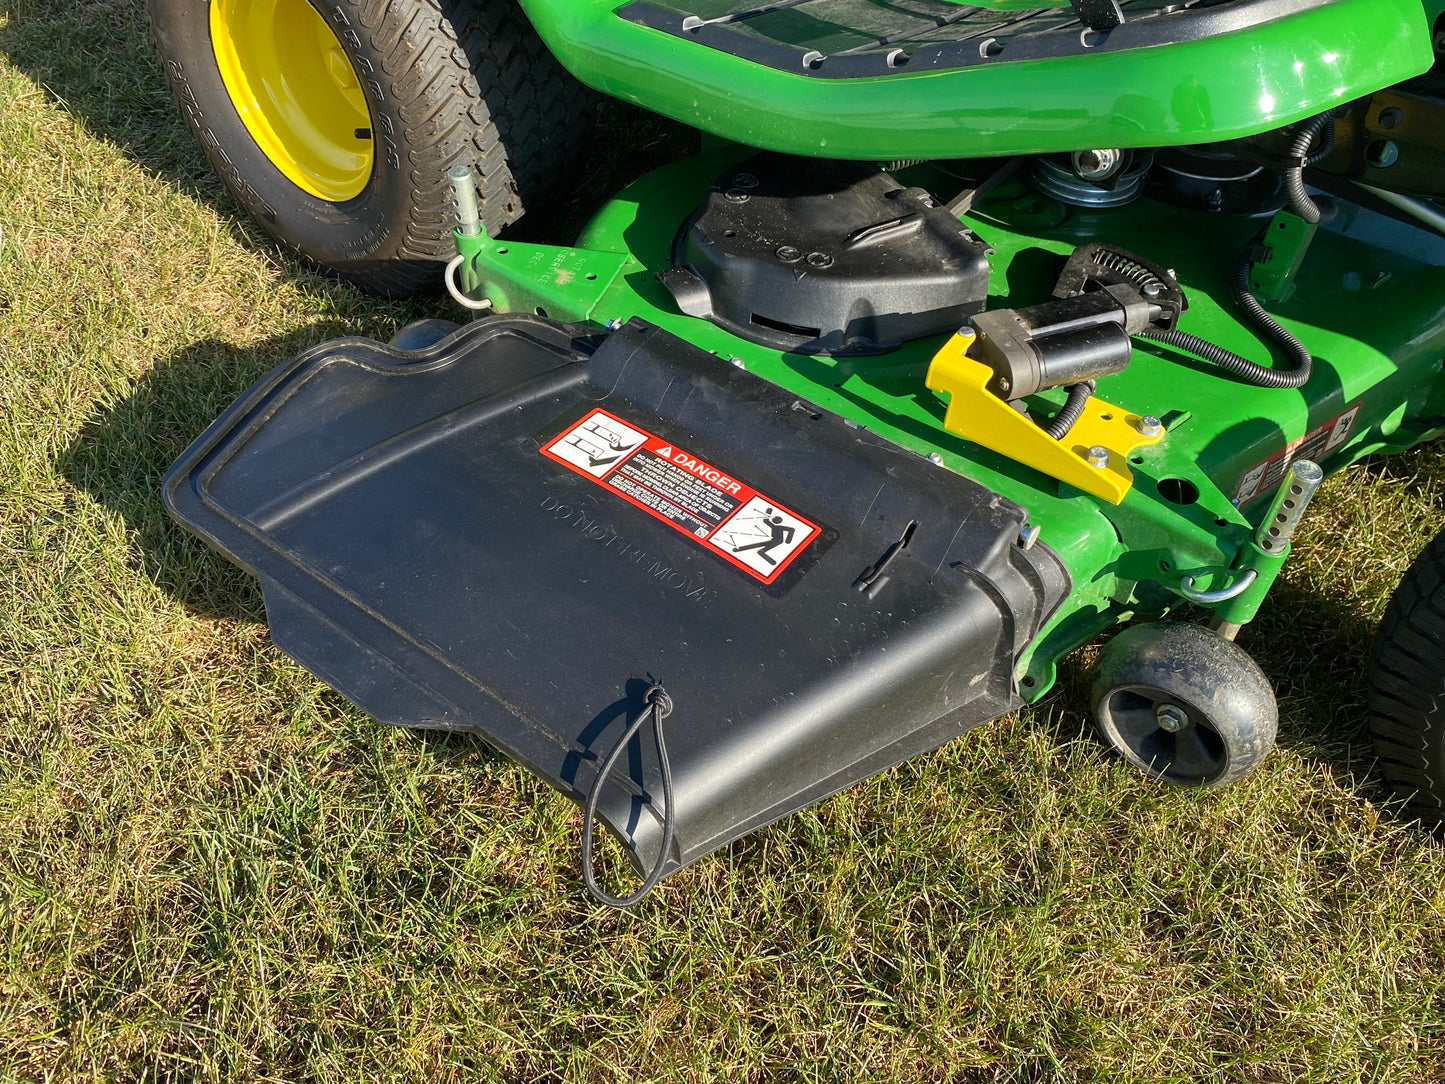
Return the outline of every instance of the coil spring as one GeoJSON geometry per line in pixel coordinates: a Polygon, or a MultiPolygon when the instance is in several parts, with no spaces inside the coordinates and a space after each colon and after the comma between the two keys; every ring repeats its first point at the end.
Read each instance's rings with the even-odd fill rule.
{"type": "Polygon", "coordinates": [[[1096,266],[1122,275],[1143,292],[1148,285],[1155,284],[1161,291],[1169,289],[1170,285],[1149,269],[1135,262],[1120,252],[1107,249],[1100,249],[1093,253],[1093,261],[1096,266]]]}

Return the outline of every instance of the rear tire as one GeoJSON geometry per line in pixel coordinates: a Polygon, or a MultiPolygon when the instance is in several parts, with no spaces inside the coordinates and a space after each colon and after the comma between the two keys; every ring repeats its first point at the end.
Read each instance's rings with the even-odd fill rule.
{"type": "MultiPolygon", "coordinates": [[[[212,38],[212,6],[222,0],[149,0],[152,35],[177,101],[210,163],[238,201],[274,238],[320,266],[377,294],[401,296],[436,286],[442,265],[452,254],[453,205],[445,174],[452,165],[469,165],[477,178],[482,219],[491,235],[555,201],[576,172],[567,168],[585,154],[591,116],[589,94],[550,55],[513,0],[309,0],[336,40],[362,89],[371,120],[371,167],[363,187],[351,199],[327,200],[300,186],[283,153],[285,137],[263,149],[238,111],[238,103],[254,121],[262,95],[248,97],[227,86],[212,38]]],[[[277,12],[305,0],[272,0],[277,12]]],[[[272,85],[287,85],[284,64],[272,85]]]]}
{"type": "Polygon", "coordinates": [[[1403,577],[1389,603],[1375,639],[1372,653],[1369,697],[1370,727],[1382,773],[1399,796],[1407,801],[1408,814],[1434,827],[1445,823],[1445,536],[1444,532],[1426,546],[1403,577]]]}

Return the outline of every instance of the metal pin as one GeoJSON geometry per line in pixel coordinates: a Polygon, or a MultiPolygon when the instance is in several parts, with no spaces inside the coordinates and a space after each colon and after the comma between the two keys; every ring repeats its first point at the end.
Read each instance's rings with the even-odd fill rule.
{"type": "Polygon", "coordinates": [[[454,166],[448,170],[447,177],[452,190],[459,232],[465,236],[474,237],[480,235],[482,231],[475,186],[470,168],[466,166],[454,166]]]}
{"type": "Polygon", "coordinates": [[[1266,553],[1278,553],[1284,549],[1300,521],[1309,502],[1323,479],[1323,472],[1317,464],[1307,458],[1294,461],[1287,470],[1270,504],[1268,511],[1256,530],[1255,543],[1266,553]]]}

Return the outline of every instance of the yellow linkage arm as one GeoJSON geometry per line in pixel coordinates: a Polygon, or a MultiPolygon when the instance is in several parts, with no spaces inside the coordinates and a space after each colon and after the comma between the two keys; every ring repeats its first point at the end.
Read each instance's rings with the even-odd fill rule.
{"type": "Polygon", "coordinates": [[[1092,396],[1079,419],[1061,442],[1053,439],[1044,430],[985,387],[994,374],[988,366],[967,355],[976,338],[970,329],[964,329],[947,342],[931,362],[925,381],[928,389],[950,396],[944,422],[945,429],[1113,504],[1119,504],[1132,486],[1133,476],[1127,465],[1128,456],[1136,448],[1162,440],[1162,430],[1151,437],[1140,431],[1140,417],[1092,396]],[[1101,467],[1089,463],[1089,450],[1099,446],[1107,451],[1107,463],[1101,467]]]}

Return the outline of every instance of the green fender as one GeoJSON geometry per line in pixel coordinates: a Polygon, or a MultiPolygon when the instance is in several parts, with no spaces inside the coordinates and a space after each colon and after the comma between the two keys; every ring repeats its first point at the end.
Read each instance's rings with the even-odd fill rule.
{"type": "Polygon", "coordinates": [[[754,147],[822,157],[891,160],[1048,153],[1091,147],[1147,147],[1219,141],[1268,131],[1419,74],[1433,62],[1429,28],[1421,0],[1340,0],[1230,33],[1167,45],[852,79],[825,79],[767,67],[619,17],[620,0],[521,0],[522,6],[556,57],[584,82],[611,95],[731,140],[754,147]]]}

